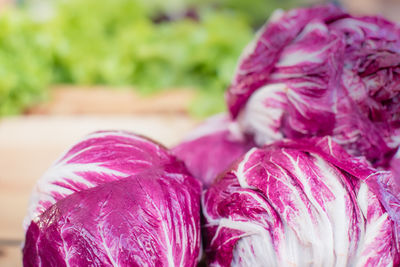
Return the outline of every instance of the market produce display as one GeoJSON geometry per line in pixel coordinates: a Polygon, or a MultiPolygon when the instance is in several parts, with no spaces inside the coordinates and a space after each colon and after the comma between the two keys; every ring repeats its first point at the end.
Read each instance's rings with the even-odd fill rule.
{"type": "Polygon", "coordinates": [[[200,255],[200,183],[189,174],[183,164],[179,161],[163,147],[145,138],[124,132],[98,132],[88,136],[69,150],[38,182],[33,192],[31,204],[25,224],[26,228],[26,238],[23,250],[23,261],[25,266],[191,266],[196,266],[200,255]]]}
{"type": "Polygon", "coordinates": [[[354,17],[332,4],[276,12],[244,51],[227,94],[229,113],[212,117],[170,151],[148,139],[124,132],[98,132],[89,136],[62,156],[37,183],[25,223],[26,237],[23,252],[25,266],[85,265],[136,266],[195,266],[201,257],[201,243],[205,259],[211,266],[400,266],[400,135],[400,26],[380,17],[354,17]]]}

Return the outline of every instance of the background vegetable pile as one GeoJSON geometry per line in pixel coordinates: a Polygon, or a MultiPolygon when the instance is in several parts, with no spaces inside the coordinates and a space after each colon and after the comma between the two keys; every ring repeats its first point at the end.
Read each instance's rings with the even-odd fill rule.
{"type": "Polygon", "coordinates": [[[0,115],[15,114],[21,112],[28,106],[44,98],[50,85],[60,83],[64,84],[89,85],[133,86],[142,93],[149,93],[173,87],[187,87],[199,90],[199,96],[192,110],[195,114],[202,115],[213,113],[224,109],[222,95],[231,78],[237,59],[242,49],[252,36],[253,29],[258,28],[272,10],[278,7],[289,7],[293,2],[271,0],[267,1],[253,0],[245,4],[240,1],[177,1],[167,4],[162,1],[122,0],[117,1],[105,0],[100,4],[94,0],[47,1],[46,9],[38,10],[31,6],[11,9],[0,14],[0,115]]]}

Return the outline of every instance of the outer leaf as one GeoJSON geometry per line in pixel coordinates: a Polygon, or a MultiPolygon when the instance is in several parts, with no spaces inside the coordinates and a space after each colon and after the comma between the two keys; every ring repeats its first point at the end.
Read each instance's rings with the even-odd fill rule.
{"type": "Polygon", "coordinates": [[[44,212],[37,221],[33,221],[28,228],[25,246],[23,250],[23,260],[25,266],[179,266],[196,266],[200,251],[200,222],[199,213],[200,203],[199,199],[200,193],[199,183],[185,172],[173,175],[165,172],[151,170],[123,179],[109,182],[96,187],[77,192],[60,200],[44,212]]]}
{"type": "Polygon", "coordinates": [[[220,173],[226,170],[230,165],[247,151],[252,146],[252,142],[247,141],[245,137],[241,136],[236,124],[229,119],[226,114],[220,114],[209,119],[191,133],[189,135],[184,142],[173,148],[173,153],[179,158],[184,161],[189,171],[203,183],[204,187],[209,187],[220,173]]]}
{"type": "Polygon", "coordinates": [[[233,116],[236,117],[254,91],[266,84],[275,67],[284,48],[294,40],[311,20],[324,22],[336,19],[345,15],[345,13],[332,5],[327,6],[322,6],[313,8],[299,9],[292,10],[285,13],[279,10],[272,15],[270,21],[257,34],[256,38],[244,51],[238,66],[235,77],[227,94],[228,106],[233,116]]]}

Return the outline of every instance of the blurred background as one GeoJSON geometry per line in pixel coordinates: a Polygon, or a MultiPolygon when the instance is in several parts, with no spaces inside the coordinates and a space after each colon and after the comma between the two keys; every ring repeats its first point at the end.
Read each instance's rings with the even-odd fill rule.
{"type": "MultiPolygon", "coordinates": [[[[190,114],[202,117],[224,110],[223,93],[231,78],[239,55],[244,46],[251,40],[253,34],[267,19],[273,10],[278,8],[287,9],[294,7],[326,2],[322,0],[222,0],[105,0],[99,1],[87,0],[0,0],[0,116],[27,113],[35,104],[51,100],[52,89],[58,85],[70,85],[70,87],[107,86],[109,90],[127,89],[127,87],[142,95],[146,95],[175,88],[184,88],[191,91],[194,95],[188,107],[190,114]]],[[[332,1],[355,13],[380,13],[393,19],[398,19],[400,2],[393,0],[342,0],[332,1]]]]}
{"type": "MultiPolygon", "coordinates": [[[[50,109],[48,102],[57,97],[60,91],[65,92],[66,86],[70,89],[98,86],[112,90],[131,90],[143,97],[159,92],[178,88],[187,90],[186,94],[191,96],[186,107],[190,114],[200,118],[224,110],[223,93],[231,78],[239,55],[243,48],[251,39],[254,33],[267,19],[273,10],[278,8],[287,9],[299,6],[328,2],[323,0],[203,0],[104,0],[100,2],[95,0],[0,0],[0,116],[37,112],[39,108],[42,113],[50,109]]],[[[334,2],[355,13],[365,13],[382,14],[394,20],[399,20],[400,9],[399,0],[339,0],[334,2]]]]}
{"type": "Polygon", "coordinates": [[[143,96],[173,88],[184,88],[193,92],[194,98],[188,108],[191,115],[201,117],[224,110],[223,93],[231,78],[240,52],[251,39],[255,30],[264,23],[273,10],[280,8],[286,9],[299,5],[308,5],[322,1],[310,0],[173,0],[169,1],[155,0],[65,0],[33,0],[3,1],[0,21],[0,115],[18,114],[22,112],[31,112],[30,108],[36,104],[51,99],[51,90],[57,85],[86,86],[107,86],[111,91],[128,87],[143,96]]]}
{"type": "Polygon", "coordinates": [[[61,153],[79,138],[93,131],[103,129],[125,129],[149,136],[168,146],[176,144],[205,117],[225,110],[223,94],[231,79],[239,56],[242,50],[275,9],[284,9],[328,2],[333,2],[356,14],[381,14],[393,20],[400,20],[400,0],[348,0],[334,1],[312,0],[67,0],[0,0],[0,218],[0,266],[21,266],[20,244],[23,239],[21,224],[29,198],[29,194],[36,180],[61,153]]]}

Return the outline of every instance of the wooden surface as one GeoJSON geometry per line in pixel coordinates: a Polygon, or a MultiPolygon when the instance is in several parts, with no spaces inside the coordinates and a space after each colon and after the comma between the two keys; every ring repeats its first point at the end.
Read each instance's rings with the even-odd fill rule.
{"type": "Polygon", "coordinates": [[[8,244],[0,244],[0,266],[5,267],[18,267],[22,266],[21,257],[21,252],[20,245],[14,244],[11,245],[7,243],[8,244]]]}
{"type": "Polygon", "coordinates": [[[67,149],[82,137],[94,131],[103,130],[120,129],[130,131],[147,136],[158,141],[167,146],[171,146],[177,143],[199,123],[186,115],[185,106],[191,98],[190,94],[166,93],[153,97],[154,101],[134,96],[130,91],[121,91],[111,94],[105,90],[98,88],[90,91],[82,90],[76,90],[69,92],[63,89],[54,92],[50,102],[42,104],[30,111],[31,115],[5,118],[0,119],[0,266],[22,266],[21,257],[21,243],[24,237],[22,225],[30,195],[31,190],[36,181],[51,164],[67,149]]]}
{"type": "Polygon", "coordinates": [[[102,86],[92,87],[78,87],[63,85],[51,87],[51,94],[48,101],[38,104],[27,111],[27,113],[38,114],[108,114],[167,114],[186,113],[189,107],[194,101],[197,93],[192,89],[165,90],[159,93],[148,96],[140,95],[132,88],[111,88],[102,86]]]}

